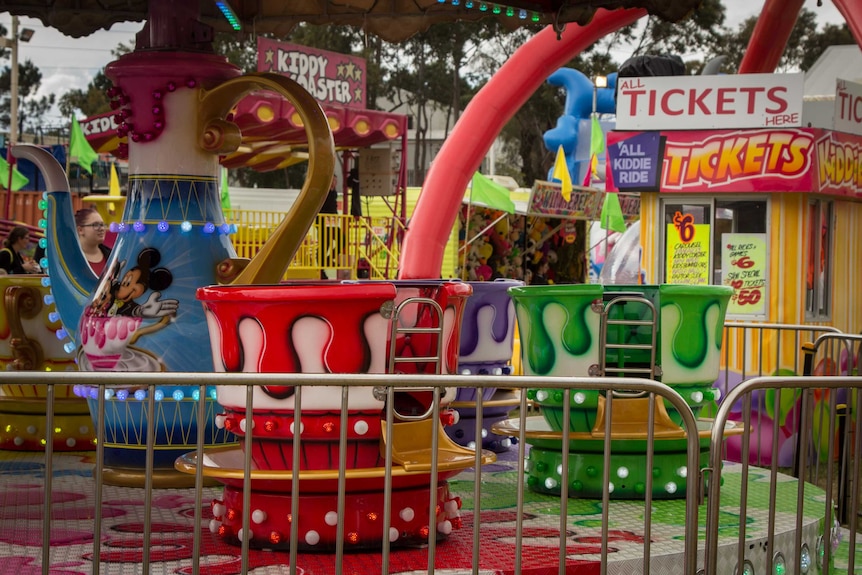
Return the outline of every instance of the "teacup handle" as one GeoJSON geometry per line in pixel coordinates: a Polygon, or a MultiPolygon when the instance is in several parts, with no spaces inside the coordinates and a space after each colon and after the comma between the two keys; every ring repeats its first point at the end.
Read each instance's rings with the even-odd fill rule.
{"type": "Polygon", "coordinates": [[[287,77],[271,73],[252,73],[228,80],[210,90],[201,90],[199,109],[199,146],[215,154],[225,154],[235,151],[240,144],[241,134],[237,126],[223,119],[238,102],[252,91],[267,90],[280,94],[293,104],[304,125],[308,141],[308,174],[298,197],[284,219],[245,269],[233,280],[232,284],[275,284],[280,282],[315,219],[327,196],[335,166],[335,146],[327,118],[317,101],[300,85],[287,77]]]}

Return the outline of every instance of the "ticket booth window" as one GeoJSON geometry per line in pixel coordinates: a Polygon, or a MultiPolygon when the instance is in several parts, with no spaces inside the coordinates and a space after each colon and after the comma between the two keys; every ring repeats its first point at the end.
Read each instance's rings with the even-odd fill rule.
{"type": "Polygon", "coordinates": [[[662,198],[662,211],[664,227],[660,276],[664,282],[672,283],[728,285],[734,287],[734,294],[728,316],[753,319],[765,319],[768,313],[767,288],[769,265],[767,226],[769,205],[767,198],[731,197],[709,199],[695,198],[680,201],[674,197],[662,198]]]}
{"type": "Polygon", "coordinates": [[[832,270],[833,202],[819,199],[811,199],[808,206],[809,225],[806,288],[806,320],[829,320],[831,316],[832,270]]]}

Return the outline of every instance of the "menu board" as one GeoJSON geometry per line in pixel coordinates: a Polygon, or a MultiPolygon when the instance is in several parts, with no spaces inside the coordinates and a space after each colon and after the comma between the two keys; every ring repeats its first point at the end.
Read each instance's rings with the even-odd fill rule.
{"type": "Polygon", "coordinates": [[[727,314],[766,317],[766,286],[768,270],[767,247],[767,235],[762,234],[729,233],[721,235],[722,255],[722,284],[730,286],[734,289],[728,308],[727,314]]]}
{"type": "Polygon", "coordinates": [[[666,239],[666,283],[696,285],[709,285],[709,252],[710,224],[695,224],[693,215],[677,212],[673,219],[673,223],[667,224],[666,239]]]}

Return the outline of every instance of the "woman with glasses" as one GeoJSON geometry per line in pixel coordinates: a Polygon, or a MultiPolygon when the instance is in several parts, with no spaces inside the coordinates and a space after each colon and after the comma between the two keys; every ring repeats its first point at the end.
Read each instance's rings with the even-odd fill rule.
{"type": "Polygon", "coordinates": [[[110,248],[103,243],[107,232],[107,227],[97,210],[90,208],[84,208],[76,211],[75,218],[80,246],[90,266],[96,275],[101,275],[111,252],[110,248]]]}
{"type": "Polygon", "coordinates": [[[30,239],[29,230],[22,226],[15,226],[10,231],[7,237],[3,242],[3,247],[0,251],[0,274],[37,274],[41,273],[41,269],[38,263],[23,253],[30,246],[30,239]]]}

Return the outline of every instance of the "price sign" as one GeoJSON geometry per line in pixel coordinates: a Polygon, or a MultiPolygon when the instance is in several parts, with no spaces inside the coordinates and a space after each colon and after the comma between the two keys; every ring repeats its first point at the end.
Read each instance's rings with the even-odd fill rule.
{"type": "Polygon", "coordinates": [[[695,224],[693,215],[677,212],[673,219],[673,223],[667,225],[666,239],[667,251],[666,271],[667,283],[697,285],[709,285],[709,246],[710,228],[709,224],[695,224]]]}
{"type": "Polygon", "coordinates": [[[728,314],[766,317],[766,289],[768,265],[767,256],[767,234],[722,234],[722,283],[735,289],[728,308],[728,314]]]}

